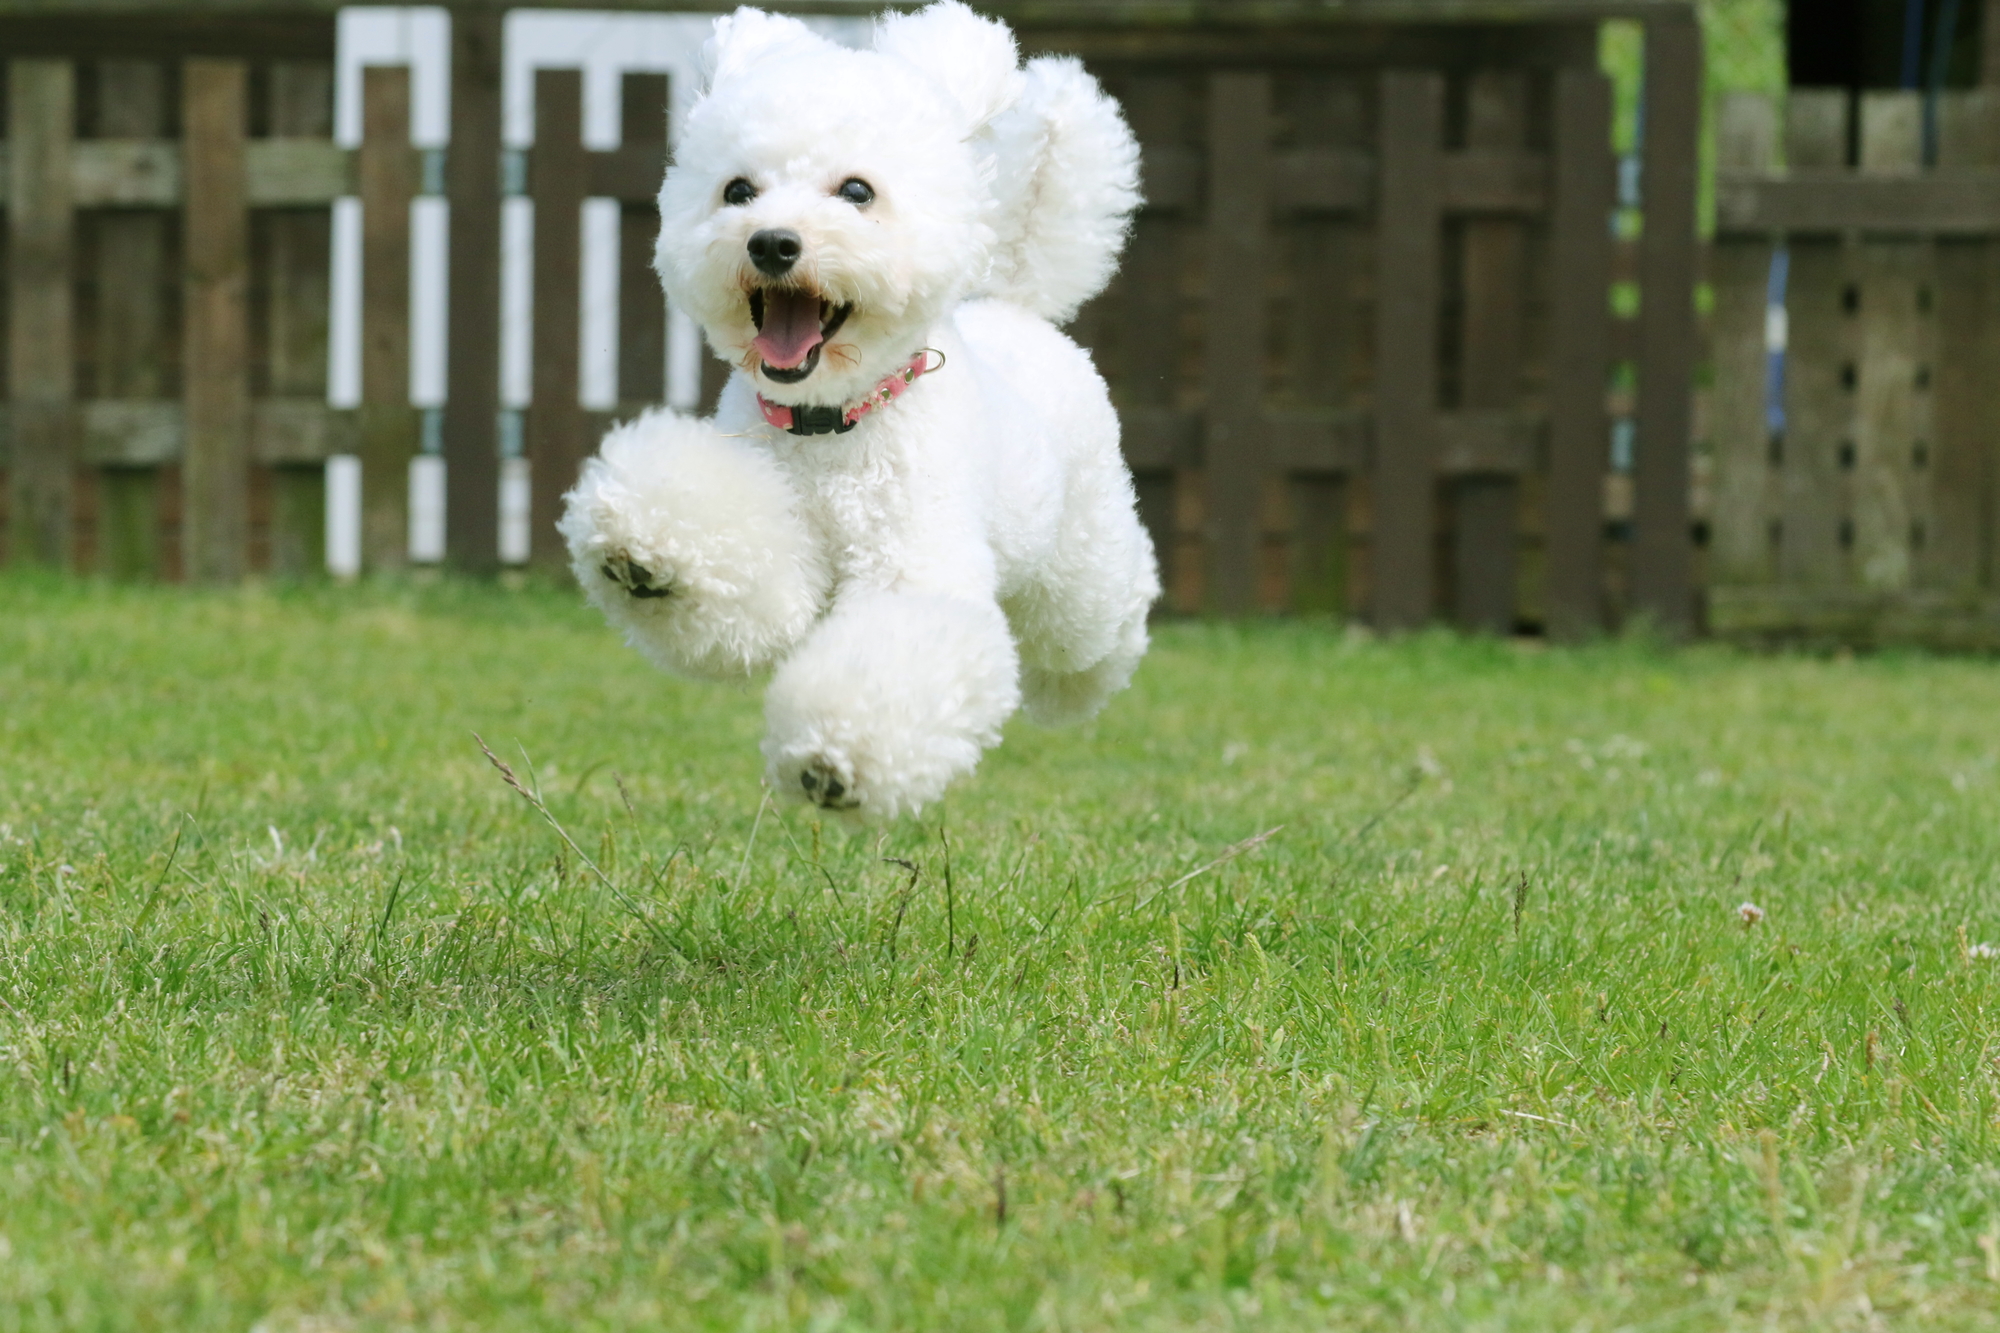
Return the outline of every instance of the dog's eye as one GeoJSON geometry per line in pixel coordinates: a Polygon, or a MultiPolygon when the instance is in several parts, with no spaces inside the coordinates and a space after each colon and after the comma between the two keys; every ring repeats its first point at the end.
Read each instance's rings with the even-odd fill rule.
{"type": "Polygon", "coordinates": [[[746,204],[756,197],[757,191],[753,184],[745,178],[737,178],[732,180],[725,186],[722,197],[725,204],[734,206],[746,204]]]}
{"type": "Polygon", "coordinates": [[[866,205],[874,200],[875,193],[868,183],[858,178],[849,178],[840,185],[836,193],[839,197],[856,206],[866,205]]]}

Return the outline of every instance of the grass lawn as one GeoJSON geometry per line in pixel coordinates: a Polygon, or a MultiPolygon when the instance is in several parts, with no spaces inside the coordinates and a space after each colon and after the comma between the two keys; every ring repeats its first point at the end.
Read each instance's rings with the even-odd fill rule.
{"type": "Polygon", "coordinates": [[[1774,658],[1624,644],[1547,652],[1433,636],[1379,644],[1313,625],[1166,625],[1135,687],[1089,729],[1051,734],[1025,726],[923,821],[856,831],[760,803],[756,692],[671,682],[628,653],[570,594],[450,586],[205,593],[123,590],[13,576],[0,581],[0,1329],[599,1329],[1976,1328],[2000,1318],[1999,963],[1973,946],[2000,941],[2000,666],[1971,660],[1774,658]],[[606,883],[486,763],[474,731],[532,782],[606,883]]]}

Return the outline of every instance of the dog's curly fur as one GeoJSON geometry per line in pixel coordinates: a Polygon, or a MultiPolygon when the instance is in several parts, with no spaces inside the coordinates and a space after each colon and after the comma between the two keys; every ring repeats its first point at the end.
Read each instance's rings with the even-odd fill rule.
{"type": "Polygon", "coordinates": [[[1138,150],[1115,105],[1074,60],[1037,59],[1020,69],[1011,33],[952,0],[883,18],[870,51],[836,47],[794,20],[747,8],[719,21],[706,53],[708,85],[686,120],[661,192],[656,264],[670,301],[699,321],[713,350],[736,367],[712,421],[657,410],[612,431],[570,495],[561,526],[581,585],[638,648],[667,669],[720,678],[775,668],[766,700],[768,778],[777,791],[883,817],[918,810],[974,765],[1018,706],[1051,723],[1088,717],[1126,683],[1147,646],[1146,615],[1160,588],[1151,544],[1138,521],[1107,390],[1085,353],[1054,327],[1108,281],[1138,200],[1138,150]],[[835,409],[856,403],[924,348],[944,363],[845,433],[797,437],[767,425],[757,402],[835,409]],[[750,255],[750,238],[784,231],[797,239],[796,264],[775,275],[750,255]],[[764,331],[765,301],[793,312],[788,334],[764,331]],[[796,311],[821,310],[819,337],[796,311]]]}

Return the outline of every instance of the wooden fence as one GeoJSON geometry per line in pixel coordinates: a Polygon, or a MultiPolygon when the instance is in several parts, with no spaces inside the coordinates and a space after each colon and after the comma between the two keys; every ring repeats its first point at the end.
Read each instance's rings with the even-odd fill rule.
{"type": "MultiPolygon", "coordinates": [[[[331,141],[333,70],[330,60],[197,60],[13,60],[6,63],[4,301],[9,351],[0,426],[8,483],[0,516],[11,557],[117,575],[228,581],[248,572],[306,573],[322,564],[325,459],[349,453],[362,460],[362,550],[367,568],[393,568],[407,560],[409,463],[426,449],[423,413],[410,405],[411,201],[448,190],[450,176],[410,144],[410,71],[382,66],[364,72],[364,144],[350,153],[331,141]],[[358,195],[362,216],[361,405],[346,411],[327,406],[331,205],[358,195]]],[[[572,71],[540,71],[538,144],[511,185],[536,199],[534,402],[521,423],[532,466],[533,558],[555,561],[554,506],[594,438],[612,419],[662,397],[664,308],[649,266],[654,194],[665,158],[666,80],[650,74],[626,79],[624,149],[583,151],[578,79],[572,71]],[[578,212],[585,195],[620,199],[628,211],[620,252],[621,412],[587,413],[577,406],[578,212]]],[[[451,495],[453,554],[472,569],[498,563],[497,169],[491,208],[453,210],[450,380],[455,404],[476,393],[491,409],[442,413],[451,495]]]]}
{"type": "MultiPolygon", "coordinates": [[[[1687,488],[1699,42],[1689,11],[1664,2],[1648,8],[1644,242],[1614,240],[1609,87],[1596,70],[1595,20],[1506,26],[1345,24],[1222,32],[1026,27],[1029,48],[1080,52],[1124,103],[1143,144],[1146,206],[1119,279],[1075,325],[1114,385],[1145,514],[1166,562],[1171,605],[1180,611],[1339,610],[1397,628],[1445,617],[1475,628],[1586,631],[1635,609],[1674,629],[1694,618],[1687,488]],[[1636,443],[1629,476],[1608,466],[1610,414],[1624,404],[1636,443]],[[1621,278],[1638,291],[1637,317],[1615,317],[1606,295],[1621,278]]],[[[387,568],[406,559],[408,464],[430,444],[446,464],[449,561],[471,571],[498,563],[500,215],[508,191],[534,198],[533,404],[518,421],[532,476],[531,559],[555,562],[554,505],[607,420],[663,396],[665,311],[647,264],[665,137],[666,80],[627,75],[623,148],[585,151],[576,73],[538,72],[535,149],[520,160],[500,152],[500,15],[454,15],[450,151],[411,149],[407,73],[367,70],[363,146],[348,153],[330,140],[331,76],[327,61],[14,59],[6,67],[7,548],[20,557],[113,573],[219,580],[315,565],[322,459],[349,452],[362,458],[364,563],[387,568]],[[587,413],[578,396],[579,209],[588,196],[621,200],[619,413],[587,413]],[[429,429],[408,399],[410,200],[428,190],[449,201],[448,402],[429,429]],[[330,203],[358,194],[364,228],[361,407],[325,405],[330,203]]],[[[710,362],[703,398],[713,400],[722,368],[710,362]]]]}
{"type": "Polygon", "coordinates": [[[1661,21],[1649,29],[1649,144],[1643,188],[1655,223],[1642,247],[1614,245],[1609,87],[1595,69],[1595,26],[1428,30],[1352,42],[1191,51],[1180,63],[1122,59],[1069,32],[1124,104],[1144,147],[1147,203],[1119,278],[1077,326],[1115,387],[1144,509],[1166,562],[1170,604],[1181,611],[1334,608],[1395,628],[1447,617],[1466,627],[1504,631],[1526,624],[1579,632],[1635,606],[1671,628],[1691,621],[1686,441],[1693,338],[1693,160],[1699,56],[1693,24],[1661,21]],[[1648,391],[1638,396],[1636,478],[1609,475],[1607,382],[1621,360],[1648,391]],[[1642,319],[1614,320],[1607,297],[1619,262],[1643,290],[1642,319]]]}
{"type": "Polygon", "coordinates": [[[5,67],[5,235],[7,532],[13,557],[118,573],[227,579],[253,565],[302,570],[317,562],[315,465],[349,433],[325,407],[327,204],[345,183],[347,163],[326,138],[331,88],[324,64],[275,62],[257,71],[258,137],[248,138],[251,70],[243,61],[14,60],[5,67]]]}
{"type": "Polygon", "coordinates": [[[1721,107],[1718,230],[1711,262],[1713,386],[1709,433],[1713,456],[1709,613],[1715,631],[1738,636],[1872,643],[1916,640],[1945,646],[2000,646],[2000,601],[1995,598],[1996,517],[2000,515],[2000,94],[1983,90],[1945,93],[1928,107],[1919,93],[1795,90],[1782,107],[1766,97],[1734,96],[1721,107]]]}

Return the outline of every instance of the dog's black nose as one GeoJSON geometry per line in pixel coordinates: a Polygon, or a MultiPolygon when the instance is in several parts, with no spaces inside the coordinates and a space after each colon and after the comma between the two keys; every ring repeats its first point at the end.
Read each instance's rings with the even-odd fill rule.
{"type": "Polygon", "coordinates": [[[748,241],[748,253],[757,269],[770,276],[781,276],[794,267],[802,253],[802,243],[798,233],[789,229],[763,229],[753,234],[748,241]]]}

